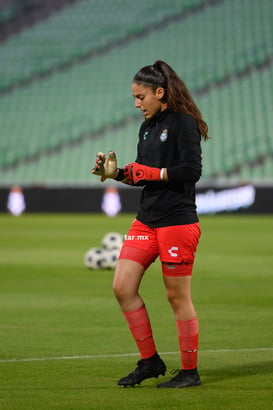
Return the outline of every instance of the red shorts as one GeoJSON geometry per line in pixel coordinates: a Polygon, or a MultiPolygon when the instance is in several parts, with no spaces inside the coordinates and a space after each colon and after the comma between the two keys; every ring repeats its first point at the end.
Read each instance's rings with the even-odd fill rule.
{"type": "Polygon", "coordinates": [[[167,276],[187,275],[191,275],[197,247],[201,233],[199,223],[153,228],[146,225],[135,219],[126,237],[120,254],[119,259],[129,259],[137,262],[147,269],[150,265],[159,256],[161,261],[163,274],[167,276]]]}

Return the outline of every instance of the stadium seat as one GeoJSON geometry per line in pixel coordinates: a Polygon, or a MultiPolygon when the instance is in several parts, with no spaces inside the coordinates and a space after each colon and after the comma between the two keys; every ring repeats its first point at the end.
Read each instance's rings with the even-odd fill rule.
{"type": "MultiPolygon", "coordinates": [[[[251,169],[251,178],[262,178],[262,173],[272,171],[267,161],[273,151],[272,135],[273,121],[271,113],[273,104],[272,89],[273,78],[272,57],[272,24],[273,2],[268,0],[250,3],[244,0],[223,2],[198,8],[205,1],[185,2],[174,1],[169,8],[162,0],[153,16],[149,13],[141,23],[134,17],[153,7],[156,0],[149,2],[142,0],[137,4],[128,1],[127,14],[121,15],[127,23],[117,28],[118,18],[110,25],[114,2],[103,19],[107,1],[96,4],[94,11],[98,23],[93,34],[97,37],[99,28],[103,31],[99,42],[94,42],[98,48],[133,31],[151,27],[145,35],[133,37],[130,42],[116,45],[106,52],[54,72],[47,76],[11,90],[0,95],[1,130],[0,180],[2,184],[19,183],[99,183],[86,174],[86,170],[98,150],[116,149],[122,164],[134,160],[138,128],[142,119],[134,107],[130,89],[132,78],[138,68],[159,58],[168,61],[185,81],[192,92],[209,126],[210,141],[202,143],[204,163],[203,181],[236,175],[239,179],[246,169],[251,169]],[[171,18],[186,10],[190,11],[182,18],[171,18]],[[165,18],[166,24],[161,27],[156,24],[165,18]],[[77,167],[67,167],[71,164],[80,164],[81,170],[77,167]]],[[[90,46],[91,42],[80,41],[88,30],[87,17],[90,4],[87,0],[77,3],[0,46],[0,60],[8,49],[11,54],[7,56],[9,82],[12,77],[19,81],[34,70],[47,70],[55,64],[61,64],[77,54],[87,52],[76,45],[90,46]],[[56,29],[63,23],[73,27],[68,48],[66,33],[56,29]],[[64,47],[61,54],[56,53],[51,35],[56,35],[64,47]],[[17,40],[23,63],[18,67],[16,49],[10,46],[17,40]],[[45,46],[36,47],[33,33],[45,46]],[[30,59],[24,64],[27,55],[30,59]]]]}

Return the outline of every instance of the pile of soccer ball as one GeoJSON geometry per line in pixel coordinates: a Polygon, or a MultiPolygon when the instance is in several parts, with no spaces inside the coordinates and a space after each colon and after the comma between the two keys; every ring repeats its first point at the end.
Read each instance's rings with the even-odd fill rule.
{"type": "Polygon", "coordinates": [[[89,269],[97,270],[102,269],[115,269],[117,262],[124,239],[123,235],[119,233],[115,232],[108,232],[102,239],[101,243],[101,247],[95,247],[91,248],[85,253],[84,258],[84,265],[89,269]]]}

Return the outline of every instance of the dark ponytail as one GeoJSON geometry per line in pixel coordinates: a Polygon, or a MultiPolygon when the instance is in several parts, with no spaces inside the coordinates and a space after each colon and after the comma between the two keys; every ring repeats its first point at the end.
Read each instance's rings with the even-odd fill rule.
{"type": "Polygon", "coordinates": [[[140,83],[151,87],[155,89],[159,87],[162,87],[166,89],[167,85],[166,79],[164,75],[159,66],[158,67],[155,62],[155,64],[153,65],[146,66],[140,69],[136,74],[133,79],[133,82],[140,83]]]}
{"type": "Polygon", "coordinates": [[[153,65],[146,66],[139,70],[134,77],[133,82],[141,83],[151,87],[155,90],[156,88],[161,87],[165,89],[165,93],[163,102],[166,102],[169,109],[175,112],[184,112],[193,116],[196,120],[202,136],[206,141],[208,138],[208,127],[201,114],[185,84],[172,68],[166,63],[158,59],[153,65]]]}

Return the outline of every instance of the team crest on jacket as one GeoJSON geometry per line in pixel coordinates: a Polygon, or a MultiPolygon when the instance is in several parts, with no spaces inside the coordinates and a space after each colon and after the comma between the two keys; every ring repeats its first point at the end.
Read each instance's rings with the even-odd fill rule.
{"type": "Polygon", "coordinates": [[[168,136],[168,130],[166,129],[164,129],[161,134],[160,136],[160,140],[161,142],[165,142],[167,140],[168,136]]]}

